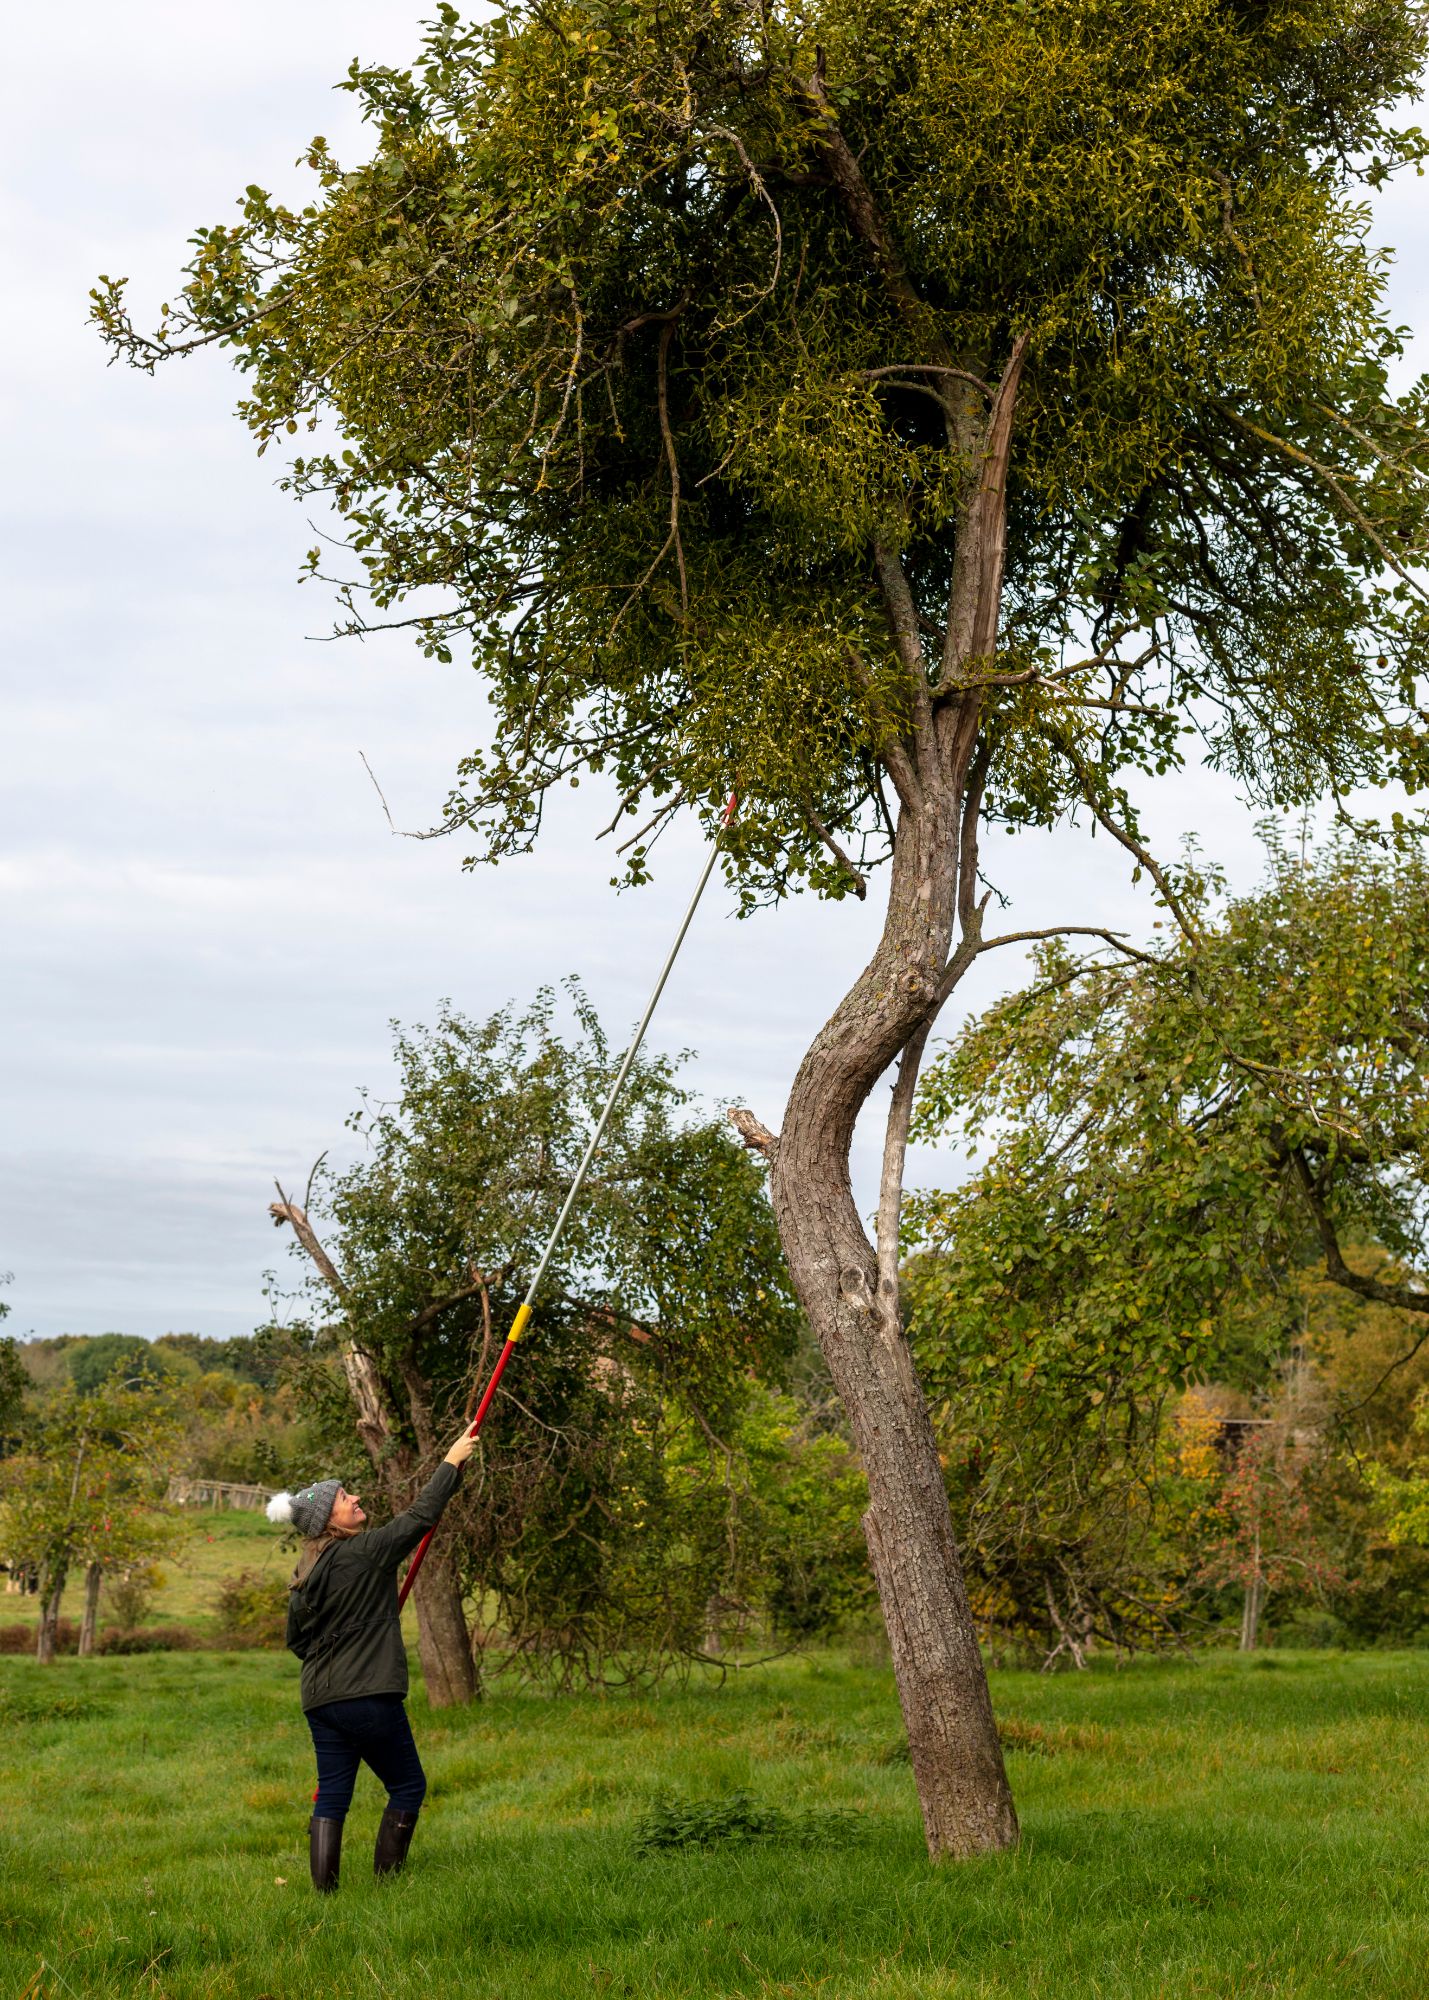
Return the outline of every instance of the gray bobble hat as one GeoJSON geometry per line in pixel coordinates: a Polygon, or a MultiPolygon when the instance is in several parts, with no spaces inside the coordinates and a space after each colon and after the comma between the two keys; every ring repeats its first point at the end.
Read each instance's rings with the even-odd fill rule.
{"type": "Polygon", "coordinates": [[[327,1526],[335,1500],[343,1482],[332,1477],[293,1493],[281,1492],[273,1496],[266,1509],[269,1520],[275,1523],[292,1523],[305,1538],[314,1539],[320,1536],[327,1526]]]}

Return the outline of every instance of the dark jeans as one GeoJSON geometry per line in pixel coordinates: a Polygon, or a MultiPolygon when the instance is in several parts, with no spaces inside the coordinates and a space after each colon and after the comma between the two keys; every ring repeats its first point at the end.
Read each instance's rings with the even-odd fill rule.
{"type": "Polygon", "coordinates": [[[319,1783],[313,1811],[314,1818],[342,1820],[350,1807],[359,1766],[364,1760],[388,1790],[388,1805],[414,1812],[421,1807],[426,1789],[426,1782],[401,1695],[392,1694],[336,1701],[306,1712],[315,1748],[319,1783]]]}

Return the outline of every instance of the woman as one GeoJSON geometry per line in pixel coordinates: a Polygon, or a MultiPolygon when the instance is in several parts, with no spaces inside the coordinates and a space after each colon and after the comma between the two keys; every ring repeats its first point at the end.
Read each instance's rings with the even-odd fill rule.
{"type": "Polygon", "coordinates": [[[295,1493],[276,1494],[266,1510],[271,1521],[294,1524],[305,1539],[290,1590],[285,1643],[302,1660],[301,1697],[316,1752],[319,1783],[310,1825],[310,1865],[314,1888],[326,1894],[338,1886],[342,1830],[360,1764],[365,1760],[388,1790],[388,1802],[378,1831],[373,1868],[380,1877],[403,1867],[427,1785],[404,1707],[409,1677],[398,1609],[397,1570],[425,1533],[437,1524],[458,1483],[461,1469],[477,1440],[463,1432],[411,1507],[382,1528],[367,1529],[360,1499],[330,1478],[295,1493]]]}

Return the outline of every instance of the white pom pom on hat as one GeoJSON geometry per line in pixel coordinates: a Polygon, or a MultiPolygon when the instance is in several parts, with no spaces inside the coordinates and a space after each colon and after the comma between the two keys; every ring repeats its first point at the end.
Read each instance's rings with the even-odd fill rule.
{"type": "Polygon", "coordinates": [[[327,1478],[293,1492],[278,1493],[270,1502],[267,1509],[269,1519],[279,1523],[291,1523],[303,1537],[311,1539],[322,1535],[327,1527],[341,1483],[338,1478],[327,1478]]]}

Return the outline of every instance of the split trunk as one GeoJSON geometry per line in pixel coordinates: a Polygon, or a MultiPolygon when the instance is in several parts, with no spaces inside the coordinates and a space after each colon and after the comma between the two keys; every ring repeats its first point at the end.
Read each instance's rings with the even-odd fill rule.
{"type": "Polygon", "coordinates": [[[971,467],[961,509],[939,666],[931,674],[915,597],[897,551],[876,545],[873,553],[893,644],[907,680],[908,715],[887,729],[881,755],[900,799],[884,928],[874,957],[810,1048],[796,1078],[772,1161],[771,1192],[792,1277],[850,1419],[870,1491],[865,1532],[886,1624],[930,1852],[935,1858],[973,1855],[1014,1845],[1019,1829],[952,1527],[940,1456],[902,1323],[898,1289],[898,1216],[907,1128],[918,1064],[931,1024],[981,943],[981,907],[975,891],[984,758],[979,748],[982,685],[992,669],[1000,621],[1013,413],[1027,342],[1018,338],[980,423],[967,400],[948,405],[950,437],[971,467]],[[849,1159],[856,1120],[881,1074],[899,1064],[885,1153],[876,1256],[851,1190],[849,1159]]]}
{"type": "Polygon", "coordinates": [[[885,932],[875,957],[810,1050],[796,1078],[774,1157],[771,1192],[794,1282],[849,1416],[870,1492],[864,1530],[886,1624],[929,1848],[934,1857],[961,1857],[1008,1847],[1017,1840],[1018,1826],[957,1549],[936,1441],[902,1325],[897,1293],[896,1258],[884,1280],[854,1200],[847,1166],[856,1118],[880,1074],[921,1036],[945,971],[957,903],[961,773],[955,771],[940,811],[935,801],[900,817],[885,932]]]}

